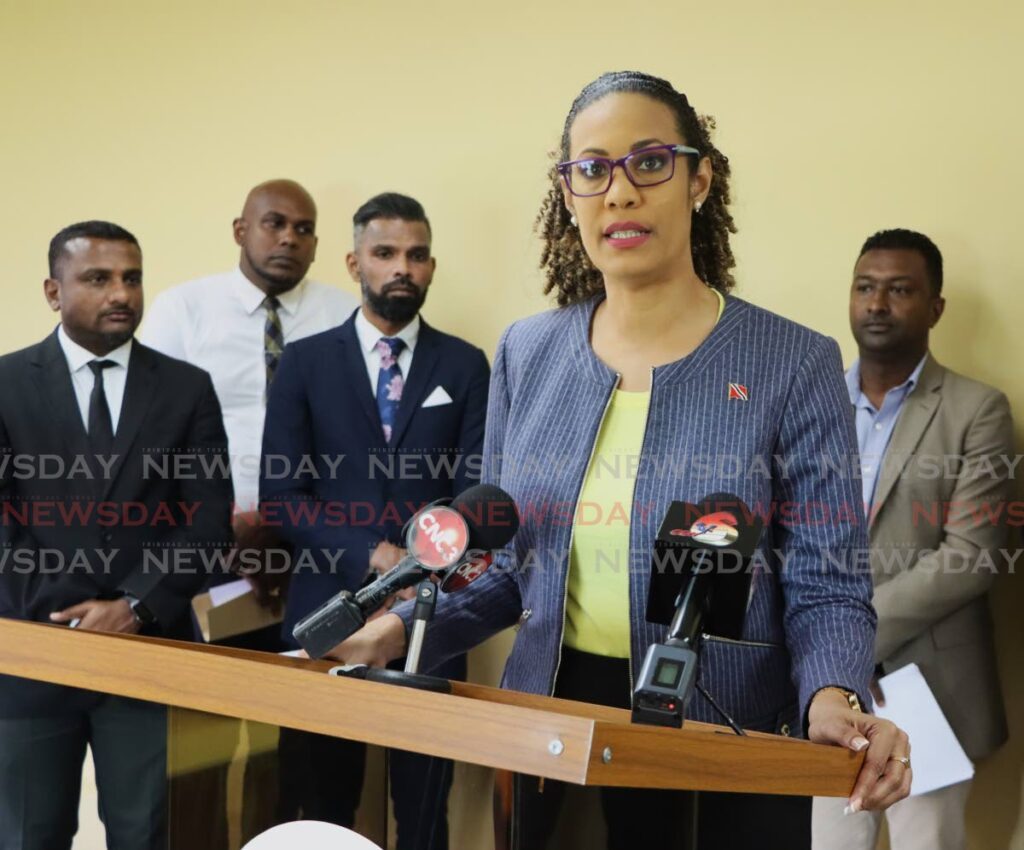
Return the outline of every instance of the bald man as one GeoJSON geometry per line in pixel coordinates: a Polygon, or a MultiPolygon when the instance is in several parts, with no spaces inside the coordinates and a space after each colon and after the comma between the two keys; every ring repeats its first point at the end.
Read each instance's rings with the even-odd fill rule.
{"type": "Polygon", "coordinates": [[[211,374],[223,411],[229,440],[236,500],[236,531],[240,544],[257,543],[253,513],[257,509],[259,468],[266,395],[284,344],[333,328],[346,320],[358,306],[358,299],[342,290],[305,278],[317,251],[317,207],[307,190],[292,180],[271,180],[250,190],[240,216],[233,221],[234,241],[241,248],[238,268],[229,272],[193,280],[160,293],[149,309],[141,337],[146,344],[164,353],[200,366],[211,374]]]}
{"type": "MultiPolygon", "coordinates": [[[[258,522],[258,490],[262,437],[268,388],[285,344],[342,324],[358,306],[358,299],[336,287],[310,280],[306,276],[317,250],[317,207],[307,190],[292,180],[270,180],[251,189],[240,215],[233,222],[233,236],[241,251],[237,269],[187,282],[162,292],[149,307],[141,338],[148,346],[209,371],[222,407],[235,489],[235,564],[243,564],[260,601],[273,608],[279,607],[281,586],[288,573],[276,537],[258,522]],[[251,573],[265,557],[267,569],[251,573]]],[[[259,773],[273,772],[272,766],[260,768],[252,759],[247,770],[247,798],[243,839],[269,826],[274,808],[255,791],[259,773]]],[[[273,652],[284,648],[277,625],[271,627],[224,641],[230,645],[273,652]]],[[[222,819],[208,830],[209,847],[226,846],[226,838],[218,833],[226,828],[222,819]]],[[[223,776],[215,776],[205,795],[192,786],[197,797],[218,796],[224,792],[223,776]]],[[[213,576],[215,584],[235,577],[213,576]]]]}

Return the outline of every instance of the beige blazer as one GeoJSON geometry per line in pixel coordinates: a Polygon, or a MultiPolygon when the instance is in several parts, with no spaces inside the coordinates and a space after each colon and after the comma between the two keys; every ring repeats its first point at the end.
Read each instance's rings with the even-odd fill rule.
{"type": "Polygon", "coordinates": [[[871,562],[875,586],[874,602],[879,618],[875,657],[888,673],[912,662],[918,664],[969,758],[980,759],[994,750],[1008,737],[998,677],[987,593],[997,572],[1007,569],[1002,551],[1008,548],[1007,502],[1012,498],[1013,430],[1009,402],[1001,392],[942,367],[929,355],[913,392],[907,398],[888,447],[879,476],[870,522],[871,562]]]}

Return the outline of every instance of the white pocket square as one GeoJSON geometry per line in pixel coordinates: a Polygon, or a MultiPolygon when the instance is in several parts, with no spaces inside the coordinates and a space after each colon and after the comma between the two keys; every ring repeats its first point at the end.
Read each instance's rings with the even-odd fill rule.
{"type": "Polygon", "coordinates": [[[421,406],[425,408],[446,405],[452,403],[453,399],[451,397],[442,386],[438,385],[428,396],[421,406]]]}

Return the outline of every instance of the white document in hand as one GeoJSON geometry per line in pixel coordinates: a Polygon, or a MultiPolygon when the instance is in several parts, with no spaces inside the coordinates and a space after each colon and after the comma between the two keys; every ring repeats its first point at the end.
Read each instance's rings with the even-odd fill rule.
{"type": "Polygon", "coordinates": [[[219,607],[241,596],[251,592],[252,588],[248,581],[243,578],[238,580],[211,587],[209,591],[213,607],[219,607]]]}
{"type": "Polygon", "coordinates": [[[906,732],[910,738],[913,773],[912,797],[970,779],[974,774],[974,768],[954,734],[917,665],[910,664],[880,679],[885,701],[885,706],[875,706],[876,715],[890,720],[906,732]]]}

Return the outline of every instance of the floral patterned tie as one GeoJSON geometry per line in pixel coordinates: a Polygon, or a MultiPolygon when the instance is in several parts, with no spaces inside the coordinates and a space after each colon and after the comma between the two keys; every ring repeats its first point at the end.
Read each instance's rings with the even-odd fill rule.
{"type": "Polygon", "coordinates": [[[383,337],[376,344],[376,350],[381,357],[376,390],[376,398],[385,440],[390,444],[404,385],[404,379],[398,363],[398,357],[405,345],[403,339],[383,337]]]}

